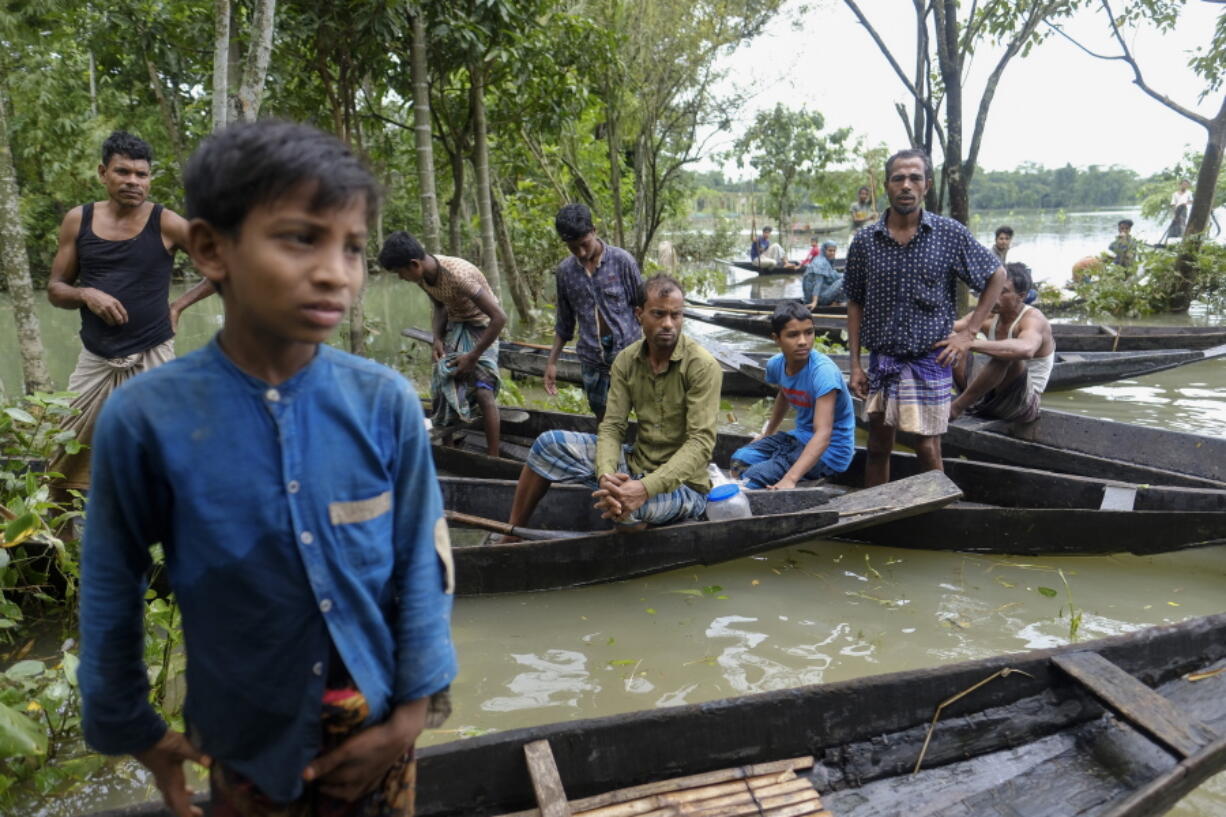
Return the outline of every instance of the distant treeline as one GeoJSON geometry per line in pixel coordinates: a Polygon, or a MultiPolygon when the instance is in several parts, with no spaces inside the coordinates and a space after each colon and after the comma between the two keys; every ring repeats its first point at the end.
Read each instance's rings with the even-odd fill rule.
{"type": "MultiPolygon", "coordinates": [[[[1076,168],[1070,164],[1054,169],[1028,162],[1011,171],[977,170],[970,186],[971,206],[973,210],[1052,209],[1096,208],[1137,205],[1140,200],[1143,186],[1155,179],[1141,177],[1133,170],[1120,166],[1076,168]]],[[[730,193],[748,193],[756,188],[753,180],[728,181],[719,170],[693,174],[695,186],[730,193]]],[[[856,188],[863,183],[863,174],[848,173],[846,198],[850,202],[855,196],[856,188]]]]}

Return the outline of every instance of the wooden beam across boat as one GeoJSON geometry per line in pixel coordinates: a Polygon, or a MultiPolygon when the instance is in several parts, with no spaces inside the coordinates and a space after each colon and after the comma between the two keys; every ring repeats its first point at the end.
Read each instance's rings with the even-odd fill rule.
{"type": "MultiPolygon", "coordinates": [[[[1081,476],[949,456],[944,461],[945,473],[961,488],[964,500],[900,522],[883,522],[865,530],[841,532],[839,537],[897,547],[1023,555],[1135,553],[1151,554],[1226,542],[1226,489],[1171,487],[1149,479],[1130,482],[1098,476],[1081,476]]],[[[478,428],[466,428],[453,436],[453,444],[433,446],[435,465],[444,474],[512,480],[518,478],[527,447],[542,432],[551,428],[595,433],[595,421],[590,415],[516,409],[502,421],[503,458],[486,456],[484,436],[478,428]]],[[[848,472],[828,479],[826,490],[841,491],[864,484],[865,451],[859,449],[848,472]]],[[[731,453],[750,440],[746,435],[718,434],[712,460],[726,467],[731,453]]],[[[891,474],[897,478],[920,472],[916,456],[896,451],[891,458],[891,474]]],[[[627,437],[632,440],[635,428],[632,423],[627,437]]]]}
{"type": "MultiPolygon", "coordinates": [[[[965,815],[1068,815],[1072,804],[1080,817],[1157,817],[1226,765],[1226,615],[1216,615],[1079,644],[698,703],[505,731],[424,748],[418,752],[417,817],[486,817],[514,812],[526,817],[539,813],[523,746],[547,740],[559,780],[571,802],[612,805],[605,792],[667,790],[674,779],[798,758],[793,772],[809,782],[830,814],[845,817],[965,815]],[[1138,718],[1120,716],[1098,693],[1067,673],[1071,655],[1093,653],[1149,690],[1141,698],[1160,697],[1179,721],[1199,723],[1206,731],[1183,758],[1135,724],[1138,718]]],[[[108,811],[93,817],[167,817],[162,804],[147,804],[108,811]]]]}

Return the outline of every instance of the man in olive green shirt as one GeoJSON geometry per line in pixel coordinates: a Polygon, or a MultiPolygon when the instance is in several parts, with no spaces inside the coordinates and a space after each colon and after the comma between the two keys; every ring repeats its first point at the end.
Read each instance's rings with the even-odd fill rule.
{"type": "Polygon", "coordinates": [[[537,438],[521,473],[509,521],[514,526],[525,525],[552,482],[579,482],[593,487],[596,506],[623,528],[634,529],[703,515],[709,483],[706,469],[714,446],[722,380],[721,367],[705,349],[681,333],[685,304],[682,286],[670,276],[658,275],[648,280],[640,289],[635,315],[643,330],[643,339],[625,348],[613,361],[606,413],[596,435],[554,430],[537,438]],[[633,446],[624,445],[631,410],[636,414],[639,429],[633,446]]]}

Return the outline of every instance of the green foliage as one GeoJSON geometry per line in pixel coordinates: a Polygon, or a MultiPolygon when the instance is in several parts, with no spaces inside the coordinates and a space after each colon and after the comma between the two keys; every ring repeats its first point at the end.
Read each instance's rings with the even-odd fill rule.
{"type": "Polygon", "coordinates": [[[754,122],[734,146],[739,167],[747,161],[758,173],[758,179],[769,191],[768,215],[780,225],[780,234],[783,235],[799,202],[809,194],[809,189],[829,165],[839,163],[847,158],[850,127],[823,134],[825,123],[821,113],[804,110],[793,111],[778,103],[773,110],[759,112],[754,122]]]}
{"type": "Polygon", "coordinates": [[[1179,269],[1180,254],[1187,252],[1189,259],[1190,292],[1193,298],[1219,311],[1226,306],[1226,245],[1189,239],[1182,243],[1163,248],[1139,246],[1137,267],[1119,267],[1105,258],[1102,267],[1089,279],[1071,285],[1077,296],[1084,299],[1086,312],[1136,317],[1174,311],[1181,301],[1185,283],[1179,269]]]}
{"type": "MultiPolygon", "coordinates": [[[[1203,158],[1203,153],[1196,151],[1187,151],[1178,163],[1156,174],[1140,187],[1137,196],[1142,201],[1142,214],[1145,218],[1160,220],[1165,230],[1171,216],[1170,200],[1172,195],[1178,188],[1178,184],[1181,179],[1189,179],[1195,184],[1203,158]]],[[[1219,178],[1216,186],[1213,205],[1215,209],[1226,204],[1226,180],[1219,178]]]]}
{"type": "Polygon", "coordinates": [[[709,262],[718,258],[728,258],[736,249],[741,239],[734,220],[717,214],[712,221],[710,230],[705,230],[690,228],[688,224],[668,234],[679,262],[709,262]]]}
{"type": "Polygon", "coordinates": [[[1135,201],[1142,182],[1134,171],[1117,166],[1103,168],[1094,164],[1082,170],[1069,165],[1054,170],[1028,161],[1012,171],[976,171],[970,186],[971,205],[978,210],[1089,208],[1132,205],[1135,201]]]}

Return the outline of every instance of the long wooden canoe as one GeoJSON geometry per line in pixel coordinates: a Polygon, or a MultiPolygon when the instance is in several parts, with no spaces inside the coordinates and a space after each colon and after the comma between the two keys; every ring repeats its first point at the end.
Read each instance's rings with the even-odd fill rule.
{"type": "MultiPolygon", "coordinates": [[[[706,813],[657,810],[673,799],[660,793],[724,782],[703,797],[738,795],[746,810],[711,813],[772,814],[758,809],[757,778],[770,771],[770,782],[798,779],[809,783],[785,787],[816,792],[825,811],[797,810],[779,813],[864,817],[1016,817],[1023,815],[1098,817],[1158,817],[1226,764],[1226,615],[1217,615],[1080,644],[713,701],[506,731],[425,748],[418,753],[417,814],[421,817],[539,817],[543,814],[591,815],[596,807],[621,808],[624,814],[706,813]]],[[[93,817],[167,817],[160,803],[108,811],[93,817]]]]}
{"type": "MultiPolygon", "coordinates": [[[[1169,369],[1206,359],[1208,352],[1189,350],[1162,350],[1150,352],[1098,352],[1074,353],[1058,352],[1047,390],[1052,392],[1113,382],[1169,369]]],[[[730,396],[761,397],[774,395],[776,390],[765,382],[765,363],[770,353],[745,352],[741,369],[723,365],[722,395],[730,396]]],[[[499,366],[516,374],[542,377],[549,351],[531,345],[510,341],[499,341],[499,366]]],[[[561,382],[582,383],[580,362],[573,351],[566,350],[558,359],[557,376],[561,382]]],[[[401,330],[406,337],[429,343],[432,334],[415,328],[401,330]]],[[[849,355],[831,353],[830,357],[846,375],[849,370],[849,355]]]]}
{"type": "MultiPolygon", "coordinates": [[[[763,267],[751,260],[722,260],[721,262],[741,270],[752,272],[762,275],[799,274],[804,272],[804,267],[763,267]]],[[[845,269],[846,257],[837,258],[833,263],[834,269],[841,271],[845,269]]]]}
{"type": "MultiPolygon", "coordinates": [[[[1150,326],[1126,326],[1114,327],[1092,324],[1053,323],[1052,328],[1058,350],[1065,352],[1144,351],[1179,349],[1205,350],[1226,345],[1226,329],[1220,327],[1150,326]]],[[[688,317],[762,337],[770,337],[769,315],[763,314],[775,308],[750,309],[761,314],[732,313],[692,308],[685,311],[688,317]]],[[[814,321],[819,333],[836,340],[841,337],[846,327],[845,314],[829,311],[814,315],[814,321]]]]}
{"type": "MultiPolygon", "coordinates": [[[[549,352],[535,345],[499,339],[499,366],[515,374],[543,376],[549,352]]],[[[764,372],[749,367],[752,372],[745,372],[728,360],[720,359],[723,372],[722,395],[757,397],[773,395],[776,390],[763,382],[764,372]]],[[[580,360],[572,349],[564,349],[557,363],[557,378],[561,381],[571,383],[582,383],[580,360]]],[[[432,343],[433,333],[414,327],[402,329],[402,335],[425,344],[432,343]]],[[[747,357],[737,351],[738,364],[758,362],[756,357],[747,357]]],[[[722,358],[731,357],[720,344],[717,350],[722,358]]],[[[700,341],[707,345],[712,342],[705,338],[700,341]]]]}
{"type": "MultiPolygon", "coordinates": [[[[619,533],[593,508],[590,487],[557,484],[545,496],[525,527],[549,531],[585,531],[589,534],[570,538],[523,541],[512,544],[454,546],[458,594],[471,595],[549,590],[613,581],[700,564],[712,564],[778,548],[796,542],[850,533],[883,523],[908,518],[951,503],[962,493],[944,474],[929,472],[861,491],[840,493],[814,488],[784,492],[746,491],[754,516],[722,521],[694,521],[649,528],[639,533],[619,533]]],[[[516,483],[508,480],[440,477],[445,508],[488,519],[505,520],[509,515],[516,483]]]]}
{"type": "MultiPolygon", "coordinates": [[[[941,443],[945,456],[964,457],[1093,477],[1161,485],[1226,489],[1226,438],[1166,430],[1045,409],[1037,420],[1026,425],[964,416],[951,424],[941,443]]],[[[899,433],[898,440],[906,443],[909,436],[899,433]]]]}
{"type": "MultiPolygon", "coordinates": [[[[1023,555],[1063,554],[1156,553],[1226,542],[1226,490],[1141,484],[1100,477],[1087,477],[952,457],[945,458],[945,472],[963,492],[963,500],[899,523],[886,522],[864,530],[841,533],[839,537],[891,546],[1023,555]]],[[[483,435],[477,428],[454,433],[451,445],[434,445],[434,462],[442,474],[516,480],[532,439],[549,428],[593,432],[596,426],[591,416],[539,411],[509,410],[502,426],[503,458],[487,457],[483,435]]],[[[863,484],[864,451],[859,449],[849,471],[831,480],[827,489],[835,493],[863,484]]],[[[720,433],[712,458],[725,467],[733,451],[748,442],[748,437],[720,433]]],[[[891,474],[896,477],[918,473],[915,455],[896,452],[892,457],[891,474]]]]}

